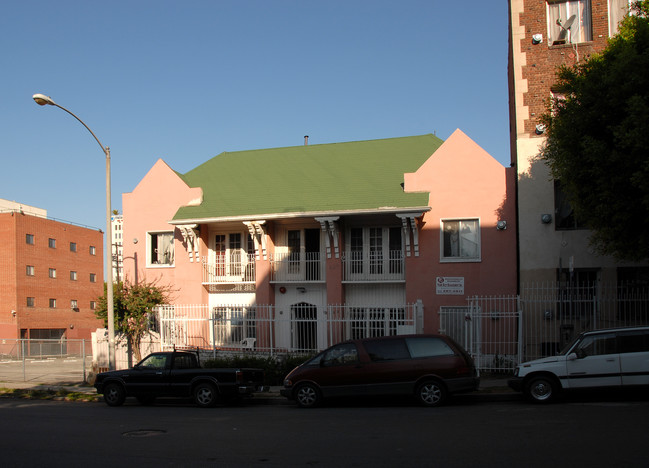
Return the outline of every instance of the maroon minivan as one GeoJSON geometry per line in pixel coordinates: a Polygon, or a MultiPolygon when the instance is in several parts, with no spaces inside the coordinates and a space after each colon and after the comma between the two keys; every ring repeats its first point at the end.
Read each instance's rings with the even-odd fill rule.
{"type": "Polygon", "coordinates": [[[442,335],[406,335],[346,341],[332,346],[296,368],[286,376],[281,394],[290,399],[295,400],[300,407],[316,407],[326,398],[348,396],[393,395],[412,395],[423,405],[432,407],[442,405],[448,396],[455,393],[475,391],[478,387],[479,381],[473,360],[463,348],[449,337],[442,335]]]}

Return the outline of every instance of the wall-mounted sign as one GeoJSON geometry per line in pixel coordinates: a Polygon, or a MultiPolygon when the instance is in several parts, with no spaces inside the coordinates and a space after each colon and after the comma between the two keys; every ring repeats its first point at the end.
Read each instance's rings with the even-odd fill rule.
{"type": "Polygon", "coordinates": [[[436,277],[436,291],[437,295],[464,295],[464,277],[436,277]]]}

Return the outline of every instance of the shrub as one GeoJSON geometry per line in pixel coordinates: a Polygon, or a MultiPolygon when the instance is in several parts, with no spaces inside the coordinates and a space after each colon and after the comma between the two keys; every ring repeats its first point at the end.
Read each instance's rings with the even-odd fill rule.
{"type": "Polygon", "coordinates": [[[206,360],[202,363],[204,368],[259,368],[264,370],[264,385],[273,386],[279,386],[283,385],[283,379],[290,371],[311,357],[311,355],[292,355],[270,356],[240,355],[235,355],[231,356],[224,356],[206,360]]]}

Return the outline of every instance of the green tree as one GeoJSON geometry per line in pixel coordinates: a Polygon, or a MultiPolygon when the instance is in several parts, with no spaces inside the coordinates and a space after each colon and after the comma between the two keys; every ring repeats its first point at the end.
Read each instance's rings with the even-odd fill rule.
{"type": "MultiPolygon", "coordinates": [[[[127,281],[113,284],[114,297],[113,304],[115,323],[115,330],[124,334],[128,340],[129,346],[133,351],[137,363],[141,360],[140,342],[142,338],[149,328],[150,319],[154,307],[168,302],[169,294],[169,288],[159,286],[155,283],[140,282],[136,284],[131,284],[127,281]]],[[[98,299],[97,308],[95,312],[96,316],[104,321],[104,326],[108,324],[107,312],[106,285],[104,285],[104,295],[98,299]]]]}
{"type": "Polygon", "coordinates": [[[548,137],[541,154],[548,164],[555,179],[559,180],[571,203],[579,220],[593,231],[591,241],[600,253],[612,255],[619,259],[640,260],[649,258],[649,81],[649,0],[635,3],[635,14],[624,19],[618,34],[610,40],[605,50],[571,67],[559,67],[557,84],[553,89],[563,96],[553,99],[541,120],[545,124],[548,137]]]}

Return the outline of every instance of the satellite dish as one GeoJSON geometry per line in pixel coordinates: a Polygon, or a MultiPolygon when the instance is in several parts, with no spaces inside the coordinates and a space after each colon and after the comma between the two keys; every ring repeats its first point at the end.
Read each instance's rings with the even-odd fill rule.
{"type": "Polygon", "coordinates": [[[568,32],[576,19],[576,15],[573,15],[568,18],[564,25],[561,21],[561,19],[557,19],[556,24],[560,27],[561,31],[557,39],[553,41],[553,45],[556,44],[561,44],[565,43],[568,32]]]}

